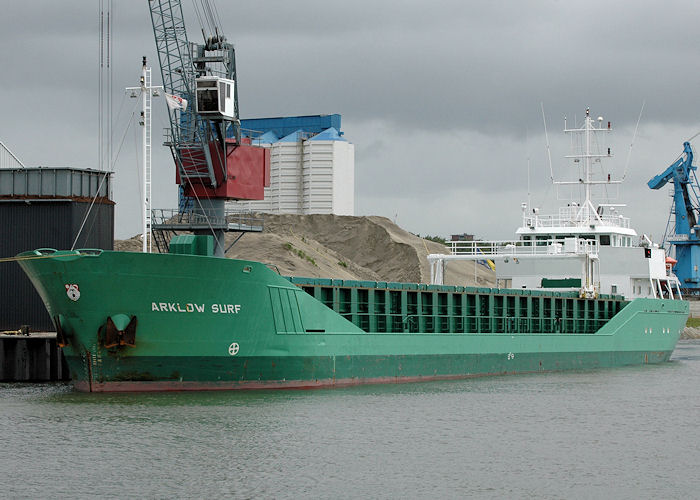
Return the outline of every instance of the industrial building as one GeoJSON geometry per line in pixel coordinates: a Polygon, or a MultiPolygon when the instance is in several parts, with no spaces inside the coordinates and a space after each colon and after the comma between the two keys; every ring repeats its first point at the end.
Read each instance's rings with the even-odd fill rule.
{"type": "MultiPolygon", "coordinates": [[[[68,249],[73,248],[89,248],[112,249],[114,236],[114,203],[111,198],[111,174],[97,170],[62,167],[50,167],[24,168],[13,163],[18,160],[10,153],[7,158],[9,164],[0,169],[0,257],[8,258],[24,251],[40,248],[68,249]]],[[[54,331],[54,326],[41,299],[29,280],[16,262],[0,262],[0,331],[19,329],[23,325],[28,325],[31,331],[54,331]]]]}
{"type": "Polygon", "coordinates": [[[354,215],[354,145],[345,139],[341,130],[341,114],[248,119],[241,120],[242,134],[250,139],[253,145],[259,145],[270,149],[270,186],[264,188],[264,200],[228,202],[228,207],[277,214],[321,214],[354,215]]]}

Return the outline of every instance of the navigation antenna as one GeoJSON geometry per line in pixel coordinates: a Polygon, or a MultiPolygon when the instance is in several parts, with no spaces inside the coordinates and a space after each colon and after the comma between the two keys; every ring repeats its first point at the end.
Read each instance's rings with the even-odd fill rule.
{"type": "Polygon", "coordinates": [[[639,125],[645,105],[645,101],[643,101],[638,118],[635,128],[632,141],[629,148],[627,158],[623,175],[621,180],[624,181],[626,177],[630,161],[632,149],[635,141],[639,125]]]}
{"type": "Polygon", "coordinates": [[[111,166],[112,158],[112,128],[112,70],[111,66],[112,50],[111,19],[112,0],[100,0],[99,11],[99,63],[98,86],[98,169],[105,172],[111,166]]]}
{"type": "Polygon", "coordinates": [[[550,147],[547,130],[546,121],[543,104],[541,101],[541,108],[544,126],[545,137],[546,141],[546,146],[549,164],[550,170],[550,178],[553,183],[554,181],[553,168],[552,164],[550,147]]]}
{"type": "Polygon", "coordinates": [[[526,126],[526,141],[527,163],[527,203],[528,211],[531,206],[531,193],[530,172],[530,162],[529,139],[529,134],[526,126]]]}

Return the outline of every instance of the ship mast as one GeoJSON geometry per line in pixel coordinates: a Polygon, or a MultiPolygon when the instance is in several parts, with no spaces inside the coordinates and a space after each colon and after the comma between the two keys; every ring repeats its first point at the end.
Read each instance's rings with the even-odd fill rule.
{"type": "Polygon", "coordinates": [[[145,253],[151,253],[152,249],[151,226],[152,228],[151,210],[151,97],[158,97],[163,86],[151,86],[151,68],[146,66],[146,58],[144,55],[142,63],[142,74],[139,87],[130,87],[126,88],[126,92],[131,92],[130,97],[135,98],[139,96],[138,91],[142,99],[142,107],[140,124],[143,128],[142,141],[143,173],[143,191],[142,208],[143,212],[142,231],[142,251],[145,253]]]}
{"type": "Polygon", "coordinates": [[[604,128],[602,116],[597,118],[597,125],[590,115],[590,108],[587,107],[583,127],[568,129],[565,123],[564,133],[583,135],[582,151],[573,153],[564,157],[574,159],[574,163],[583,163],[583,176],[576,181],[554,181],[554,185],[583,185],[585,197],[576,216],[577,221],[597,221],[602,223],[603,221],[592,201],[592,186],[597,185],[620,184],[621,180],[611,180],[609,173],[607,178],[597,180],[593,178],[592,169],[594,162],[604,158],[612,158],[611,150],[607,147],[607,152],[597,153],[593,151],[593,142],[597,133],[608,133],[612,131],[610,121],[604,128]]]}

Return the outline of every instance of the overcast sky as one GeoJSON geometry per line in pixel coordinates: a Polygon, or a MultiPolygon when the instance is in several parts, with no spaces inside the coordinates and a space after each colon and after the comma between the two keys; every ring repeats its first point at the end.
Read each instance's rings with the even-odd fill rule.
{"type": "MultiPolygon", "coordinates": [[[[564,117],[581,120],[587,106],[613,124],[611,169],[614,177],[621,177],[630,158],[625,184],[615,202],[628,203],[627,213],[637,230],[660,239],[666,224],[670,202],[667,190],[649,191],[645,182],[673,162],[682,150],[682,142],[700,131],[700,111],[697,106],[700,75],[699,3],[686,1],[586,2],[558,1],[350,1],[267,1],[217,3],[225,34],[236,45],[241,118],[330,113],[341,113],[345,136],[356,148],[355,214],[387,216],[414,233],[446,235],[465,232],[487,239],[510,239],[520,222],[520,203],[528,200],[528,162],[533,205],[551,212],[558,206],[556,189],[551,188],[540,105],[544,104],[556,178],[578,176],[562,158],[570,144],[562,131],[564,117]],[[634,130],[643,101],[645,107],[631,153],[634,130]]],[[[82,0],[4,2],[0,22],[1,63],[0,82],[0,138],[26,165],[97,167],[99,2],[82,0]]],[[[113,193],[117,206],[116,237],[125,238],[140,232],[140,196],[136,156],[140,131],[133,127],[124,135],[135,102],[124,97],[123,87],[138,85],[143,54],[153,68],[153,84],[161,84],[147,1],[113,1],[113,131],[115,152],[126,137],[116,160],[113,193]]],[[[173,160],[160,139],[167,122],[164,101],[154,99],[153,207],[176,207],[173,160]]],[[[201,42],[198,21],[188,0],[183,1],[190,40],[201,42]]]]}

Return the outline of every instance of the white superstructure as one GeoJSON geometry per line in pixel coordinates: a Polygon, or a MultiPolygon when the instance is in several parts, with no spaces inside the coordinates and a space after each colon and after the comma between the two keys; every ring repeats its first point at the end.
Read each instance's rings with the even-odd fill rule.
{"type": "Polygon", "coordinates": [[[596,296],[601,293],[621,295],[629,299],[640,297],[664,297],[680,298],[679,282],[671,272],[664,251],[644,235],[640,237],[630,225],[630,220],[619,212],[624,205],[607,203],[593,204],[592,191],[597,186],[610,186],[621,183],[607,174],[594,174],[593,167],[611,156],[610,150],[599,152],[594,150],[599,143],[596,134],[611,132],[610,123],[605,128],[601,117],[595,123],[587,109],[583,127],[564,130],[574,135],[572,143],[578,146],[570,157],[581,169],[581,177],[574,181],[554,181],[557,186],[578,186],[582,187],[583,199],[579,202],[570,202],[555,215],[541,215],[538,209],[522,204],[522,225],[516,231],[517,239],[509,242],[451,242],[450,254],[433,254],[428,257],[431,265],[431,278],[434,284],[441,284],[446,264],[452,260],[491,260],[495,262],[498,285],[505,288],[579,290],[582,296],[596,296]]]}

